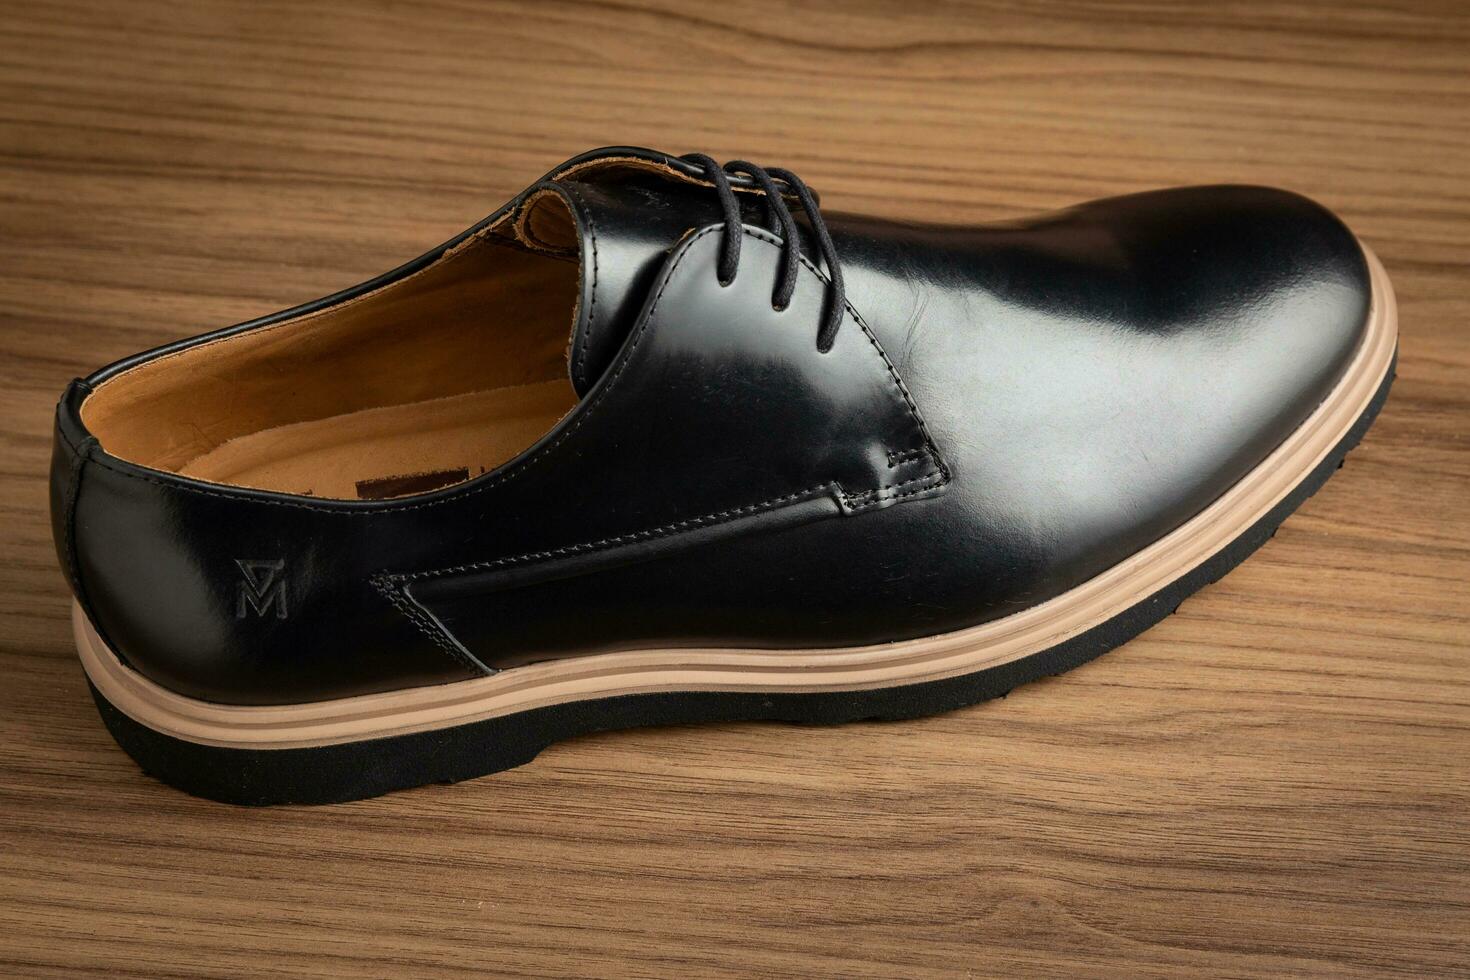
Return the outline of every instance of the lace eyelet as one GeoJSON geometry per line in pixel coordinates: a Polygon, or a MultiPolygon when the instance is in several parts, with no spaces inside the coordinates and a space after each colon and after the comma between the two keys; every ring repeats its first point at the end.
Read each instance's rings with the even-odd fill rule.
{"type": "MultiPolygon", "coordinates": [[[[779,314],[789,309],[798,269],[800,231],[785,200],[788,194],[796,197],[807,217],[822,259],[829,271],[828,282],[829,321],[818,336],[818,348],[823,354],[828,351],[842,321],[841,311],[845,304],[845,290],[836,248],[821,214],[816,194],[794,173],[780,168],[766,169],[744,161],[732,161],[722,166],[705,154],[686,154],[682,159],[695,167],[698,177],[712,184],[719,198],[725,221],[725,244],[719,266],[738,264],[744,225],[744,215],[731,183],[731,176],[741,179],[741,190],[756,188],[763,194],[772,225],[765,239],[782,247],[786,265],[771,305],[772,311],[779,314]],[[787,295],[787,303],[776,302],[776,296],[787,295]]],[[[717,278],[722,288],[730,286],[736,278],[733,271],[728,279],[721,275],[722,268],[716,267],[717,278]]]]}

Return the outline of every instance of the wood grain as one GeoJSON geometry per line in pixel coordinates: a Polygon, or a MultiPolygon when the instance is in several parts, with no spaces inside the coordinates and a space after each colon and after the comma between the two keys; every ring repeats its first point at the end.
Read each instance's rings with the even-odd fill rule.
{"type": "Polygon", "coordinates": [[[22,975],[281,976],[520,975],[1470,975],[1470,297],[1470,21],[1459,2],[1007,3],[508,2],[56,2],[0,5],[0,679],[0,972],[22,975]],[[1084,668],[990,704],[926,721],[819,729],[759,723],[629,732],[562,743],[526,769],[334,808],[244,811],[192,799],[145,778],[100,728],[69,642],[66,594],[49,540],[44,479],[53,401],[68,378],[143,347],[309,299],[372,275],[450,236],[571,152],[618,141],[781,163],[806,176],[832,208],[922,219],[997,220],[1105,194],[1183,183],[1251,181],[1302,190],[1338,210],[1384,259],[1400,292],[1403,339],[1398,385],[1379,423],[1345,469],[1252,560],[1144,637],[1084,668]]]}

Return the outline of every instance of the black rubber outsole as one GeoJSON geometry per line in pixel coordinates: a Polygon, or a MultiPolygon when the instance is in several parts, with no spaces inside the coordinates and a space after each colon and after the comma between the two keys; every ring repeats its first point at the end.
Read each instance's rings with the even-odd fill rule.
{"type": "Polygon", "coordinates": [[[826,724],[873,719],[898,720],[937,714],[1002,696],[1025,682],[1073,669],[1128,641],[1174,612],[1186,597],[1223,576],[1268,540],[1284,520],[1325,483],[1367,431],[1387,397],[1395,374],[1393,364],[1368,407],[1341,442],[1288,496],[1238,538],[1185,575],[1119,615],[1056,646],[1012,662],[954,678],[874,690],[821,693],[678,692],[619,696],[555,705],[440,730],[351,743],[307,748],[252,750],[215,747],[182,740],[152,730],[119,711],[93,685],[92,692],[107,729],[147,773],[190,794],[239,805],[318,804],[356,800],[429,783],[460,781],[524,765],[553,743],[583,734],[634,727],[718,721],[765,720],[826,724]]]}

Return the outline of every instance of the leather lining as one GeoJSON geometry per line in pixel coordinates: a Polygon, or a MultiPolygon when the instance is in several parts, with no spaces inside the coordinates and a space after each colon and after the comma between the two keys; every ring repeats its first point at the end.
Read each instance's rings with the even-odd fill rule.
{"type": "Polygon", "coordinates": [[[143,363],[104,382],[82,404],[84,422],[108,453],[136,463],[212,482],[338,499],[357,499],[357,485],[410,474],[463,469],[471,476],[493,469],[530,446],[578,402],[566,374],[567,323],[577,302],[578,264],[495,238],[503,232],[491,227],[412,275],[332,307],[193,346],[143,363]]]}
{"type": "Polygon", "coordinates": [[[565,201],[558,192],[548,188],[532,193],[521,206],[515,225],[515,234],[524,244],[537,251],[573,258],[577,256],[580,243],[576,223],[565,201]]]}

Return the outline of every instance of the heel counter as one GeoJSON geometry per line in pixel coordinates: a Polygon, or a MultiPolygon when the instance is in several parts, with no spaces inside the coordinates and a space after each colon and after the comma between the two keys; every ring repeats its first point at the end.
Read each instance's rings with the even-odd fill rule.
{"type": "Polygon", "coordinates": [[[86,608],[86,593],[79,573],[76,549],[76,508],[86,462],[97,442],[81,425],[78,409],[81,401],[91,389],[86,383],[78,378],[69,384],[58,403],[54,418],[52,451],[49,476],[49,494],[51,529],[59,566],[76,599],[86,608]]]}
{"type": "Polygon", "coordinates": [[[70,387],[58,412],[51,470],[52,527],[58,559],[87,620],[119,661],[158,684],[183,695],[217,703],[288,704],[454,681],[480,675],[429,644],[371,585],[376,536],[364,522],[328,519],[307,504],[286,506],[263,494],[206,485],[113,458],[81,423],[80,404],[89,390],[81,382],[70,387]]]}

